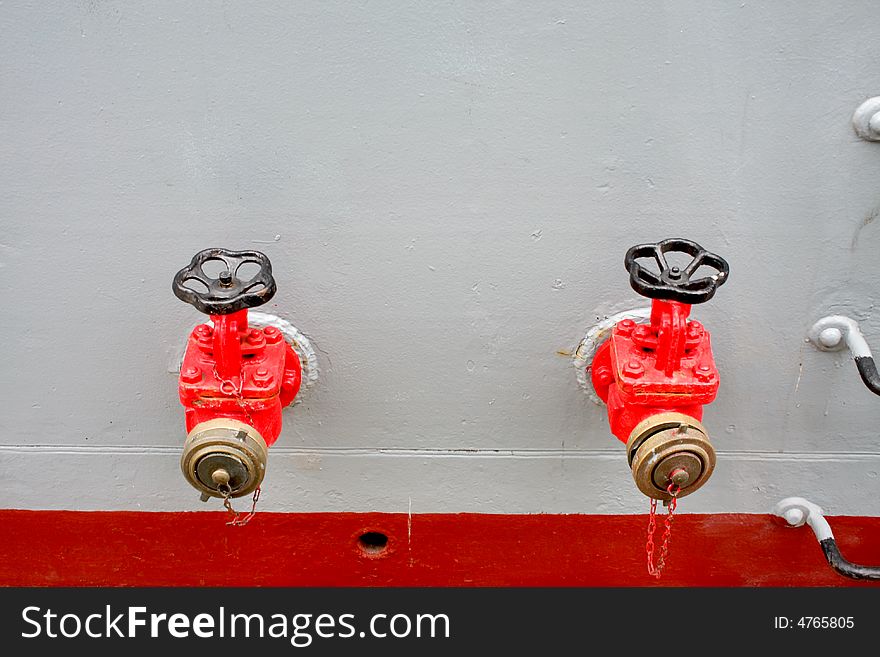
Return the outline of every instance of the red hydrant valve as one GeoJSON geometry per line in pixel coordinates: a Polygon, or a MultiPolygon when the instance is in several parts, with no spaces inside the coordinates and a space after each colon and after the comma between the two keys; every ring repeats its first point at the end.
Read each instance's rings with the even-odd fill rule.
{"type": "Polygon", "coordinates": [[[298,356],[276,327],[249,328],[247,309],[263,305],[275,294],[276,286],[269,258],[257,251],[236,251],[214,248],[197,252],[189,265],[175,275],[172,287],[175,295],[211,317],[211,324],[197,325],[189,337],[180,372],[179,395],[185,410],[187,436],[180,465],[186,478],[207,500],[210,496],[226,498],[242,496],[257,490],[264,477],[269,446],[277,440],[282,426],[281,410],[296,398],[301,382],[301,364],[298,356]],[[244,265],[258,266],[258,272],[244,281],[238,276],[244,265]],[[216,278],[207,275],[203,268],[208,262],[222,269],[216,278]]]}
{"type": "Polygon", "coordinates": [[[719,384],[719,377],[711,350],[710,335],[698,321],[688,320],[691,305],[708,301],[728,278],[729,268],[726,261],[689,240],[669,239],[655,244],[638,245],[628,250],[624,261],[634,290],[653,300],[649,324],[638,324],[629,319],[618,322],[612,330],[611,337],[599,347],[592,364],[592,383],[599,397],[606,403],[612,433],[627,444],[627,455],[637,487],[649,497],[670,501],[669,483],[678,487],[678,497],[692,493],[706,482],[714,469],[716,456],[702,423],[702,406],[715,400],[719,384]],[[665,255],[678,252],[690,256],[690,262],[684,267],[671,266],[665,255]],[[656,269],[643,266],[643,259],[656,262],[656,269]],[[700,277],[698,270],[705,267],[712,271],[700,277]]]}

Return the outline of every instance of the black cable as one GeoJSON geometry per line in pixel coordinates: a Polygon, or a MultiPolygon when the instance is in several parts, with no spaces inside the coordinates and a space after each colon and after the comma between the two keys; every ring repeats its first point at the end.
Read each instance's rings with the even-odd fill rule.
{"type": "Polygon", "coordinates": [[[873,357],[868,356],[864,357],[854,357],[860,376],[870,391],[880,396],[880,375],[875,364],[873,357]]]}
{"type": "Polygon", "coordinates": [[[833,537],[819,541],[829,565],[837,572],[842,575],[853,579],[864,580],[880,580],[880,567],[874,567],[861,565],[852,563],[843,557],[836,543],[836,541],[833,537]]]}
{"type": "MultiPolygon", "coordinates": [[[[859,580],[880,580],[880,567],[866,566],[852,563],[842,556],[835,539],[832,537],[818,541],[830,566],[838,573],[846,577],[859,580]]],[[[880,395],[880,376],[873,358],[869,356],[858,357],[854,357],[861,379],[868,389],[875,394],[880,395]]]]}

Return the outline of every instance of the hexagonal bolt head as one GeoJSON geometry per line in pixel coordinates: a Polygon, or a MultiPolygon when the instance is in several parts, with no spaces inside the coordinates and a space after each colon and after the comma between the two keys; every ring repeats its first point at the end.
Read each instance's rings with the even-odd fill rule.
{"type": "Polygon", "coordinates": [[[635,327],[636,327],[636,323],[631,319],[625,319],[616,324],[616,329],[619,334],[625,336],[629,336],[632,332],[635,327]]]}
{"type": "Polygon", "coordinates": [[[196,326],[193,332],[198,342],[202,344],[210,344],[213,337],[213,331],[211,327],[205,324],[196,326]]]}
{"type": "Polygon", "coordinates": [[[202,378],[201,372],[198,368],[193,366],[189,366],[181,372],[181,378],[184,382],[189,383],[195,383],[199,382],[202,378]]]}
{"type": "Polygon", "coordinates": [[[273,379],[272,373],[268,369],[264,368],[260,368],[255,371],[253,375],[253,379],[255,384],[259,387],[263,388],[268,387],[271,383],[273,379]]]}
{"type": "Polygon", "coordinates": [[[268,326],[263,329],[263,333],[266,339],[269,344],[273,344],[277,343],[282,339],[282,335],[279,329],[272,326],[268,326]]]}
{"type": "Polygon", "coordinates": [[[624,365],[623,371],[625,375],[635,378],[640,378],[644,373],[644,367],[640,361],[633,359],[624,365]]]}
{"type": "Polygon", "coordinates": [[[692,321],[688,323],[687,329],[687,333],[688,337],[692,338],[696,338],[701,337],[704,333],[704,327],[700,322],[692,321]]]}
{"type": "Polygon", "coordinates": [[[694,369],[694,374],[697,379],[701,381],[706,382],[710,381],[714,376],[714,374],[710,366],[705,364],[700,364],[702,365],[697,365],[694,369]]]}
{"type": "Polygon", "coordinates": [[[613,377],[610,369],[606,366],[602,366],[597,368],[595,373],[597,381],[602,385],[606,385],[610,383],[613,377]]]}

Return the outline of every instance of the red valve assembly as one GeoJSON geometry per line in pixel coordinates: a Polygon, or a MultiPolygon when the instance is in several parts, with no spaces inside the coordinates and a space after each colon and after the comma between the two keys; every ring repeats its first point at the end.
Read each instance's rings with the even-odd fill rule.
{"type": "Polygon", "coordinates": [[[187,436],[181,460],[184,477],[201,493],[203,502],[212,497],[240,497],[257,490],[264,478],[269,448],[277,439],[282,427],[282,409],[295,399],[301,384],[302,371],[300,359],[276,327],[249,328],[248,309],[265,304],[276,293],[270,260],[259,251],[232,251],[212,247],[197,253],[189,264],[174,276],[172,288],[176,296],[211,317],[211,324],[198,324],[190,334],[181,367],[178,396],[185,409],[187,436]],[[256,274],[243,281],[238,274],[246,265],[259,268],[256,274]],[[216,278],[207,275],[203,268],[208,262],[223,269],[216,278]]]}
{"type": "Polygon", "coordinates": [[[652,300],[650,323],[640,325],[630,319],[621,320],[613,327],[610,338],[599,347],[592,364],[591,380],[598,395],[606,404],[612,433],[627,445],[627,455],[637,487],[647,496],[667,502],[671,501],[670,487],[674,484],[677,498],[690,494],[706,483],[715,466],[716,456],[706,430],[701,423],[703,406],[715,400],[719,384],[719,376],[711,350],[710,335],[699,322],[688,319],[692,305],[708,301],[728,278],[730,268],[724,259],[685,239],[668,239],[655,244],[645,244],[631,247],[624,258],[633,290],[652,300]],[[676,251],[692,258],[685,267],[671,266],[665,256],[676,251]],[[648,259],[655,261],[659,271],[648,270],[640,261],[648,259]],[[696,277],[699,269],[705,266],[714,271],[712,275],[696,277]]]}

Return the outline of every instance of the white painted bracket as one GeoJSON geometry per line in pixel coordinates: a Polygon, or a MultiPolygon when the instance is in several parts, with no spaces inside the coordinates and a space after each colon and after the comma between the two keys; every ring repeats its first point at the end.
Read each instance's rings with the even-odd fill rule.
{"type": "Polygon", "coordinates": [[[776,504],[772,512],[774,516],[781,518],[791,527],[800,527],[806,524],[812,529],[818,541],[834,538],[831,528],[825,517],[821,507],[801,497],[790,497],[782,500],[776,504]]]}
{"type": "Polygon", "coordinates": [[[808,333],[808,340],[822,351],[839,351],[847,347],[854,358],[872,358],[871,351],[856,321],[848,317],[839,315],[833,315],[821,318],[811,327],[808,333]]]}
{"type": "Polygon", "coordinates": [[[857,108],[852,119],[853,128],[858,136],[865,140],[872,141],[880,141],[880,96],[876,96],[868,99],[857,108]]]}
{"type": "Polygon", "coordinates": [[[803,498],[797,497],[790,497],[782,500],[774,507],[773,514],[783,519],[789,526],[798,527],[807,524],[812,530],[821,548],[828,563],[838,574],[852,579],[880,581],[880,567],[863,565],[851,562],[842,555],[834,537],[831,528],[819,506],[803,498]]]}
{"type": "Polygon", "coordinates": [[[809,331],[808,338],[822,351],[835,351],[847,347],[853,357],[862,381],[873,394],[880,395],[880,373],[877,368],[869,347],[856,321],[844,316],[829,316],[819,320],[809,331]]]}
{"type": "Polygon", "coordinates": [[[650,307],[626,310],[607,317],[591,327],[579,344],[572,357],[572,365],[575,369],[576,378],[579,385],[595,404],[599,405],[603,404],[593,387],[590,372],[593,359],[600,345],[608,339],[614,326],[619,322],[625,319],[631,319],[639,323],[649,320],[651,311],[650,307]]]}

